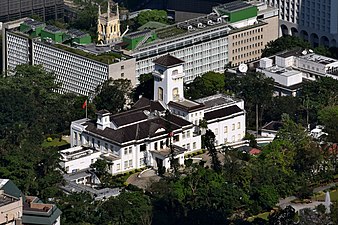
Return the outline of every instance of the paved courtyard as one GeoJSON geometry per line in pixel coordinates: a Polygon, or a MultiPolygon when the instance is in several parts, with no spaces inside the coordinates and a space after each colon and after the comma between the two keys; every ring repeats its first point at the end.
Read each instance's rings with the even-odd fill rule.
{"type": "Polygon", "coordinates": [[[143,172],[134,174],[129,177],[126,182],[129,184],[131,184],[143,189],[146,189],[154,182],[160,181],[161,177],[157,175],[156,171],[152,169],[149,169],[144,171],[143,172]]]}

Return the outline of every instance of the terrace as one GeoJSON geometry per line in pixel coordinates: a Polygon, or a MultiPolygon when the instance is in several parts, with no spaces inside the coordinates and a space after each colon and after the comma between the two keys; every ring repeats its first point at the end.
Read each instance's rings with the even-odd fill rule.
{"type": "Polygon", "coordinates": [[[98,54],[97,55],[93,53],[77,48],[76,48],[62,44],[53,44],[53,46],[62,50],[76,54],[81,56],[87,58],[106,64],[112,64],[124,59],[130,58],[129,56],[116,52],[111,51],[98,54]]]}

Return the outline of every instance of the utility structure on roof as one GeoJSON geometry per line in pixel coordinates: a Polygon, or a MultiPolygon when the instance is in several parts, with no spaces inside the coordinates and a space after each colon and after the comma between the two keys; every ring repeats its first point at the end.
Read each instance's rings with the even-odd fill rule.
{"type": "Polygon", "coordinates": [[[119,12],[119,8],[118,3],[114,4],[113,2],[109,0],[108,3],[107,12],[105,13],[101,13],[101,9],[99,5],[98,25],[97,29],[98,33],[98,41],[101,41],[105,43],[110,43],[114,42],[119,41],[121,36],[120,25],[119,12]],[[115,12],[111,12],[111,5],[115,5],[115,12]]]}

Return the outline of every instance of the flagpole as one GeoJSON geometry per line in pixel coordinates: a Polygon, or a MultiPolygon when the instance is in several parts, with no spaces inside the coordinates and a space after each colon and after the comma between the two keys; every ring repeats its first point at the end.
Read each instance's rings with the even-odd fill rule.
{"type": "Polygon", "coordinates": [[[86,99],[86,118],[87,120],[87,112],[88,114],[87,105],[88,105],[87,102],[88,103],[86,99]]]}

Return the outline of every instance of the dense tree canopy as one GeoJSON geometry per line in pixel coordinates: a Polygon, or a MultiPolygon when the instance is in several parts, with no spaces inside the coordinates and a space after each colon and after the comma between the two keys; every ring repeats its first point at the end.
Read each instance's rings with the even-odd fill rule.
{"type": "Polygon", "coordinates": [[[141,96],[149,99],[153,99],[154,91],[154,78],[152,74],[143,74],[138,78],[140,83],[139,84],[135,89],[134,87],[133,94],[132,92],[134,102],[136,102],[139,98],[141,96]]]}
{"type": "Polygon", "coordinates": [[[187,98],[196,99],[203,97],[204,97],[218,93],[223,93],[225,84],[224,79],[224,74],[213,72],[209,72],[199,77],[196,77],[195,80],[191,83],[186,85],[186,91],[185,95],[187,98]]]}
{"type": "Polygon", "coordinates": [[[163,10],[146,10],[148,11],[143,11],[139,13],[138,17],[136,18],[136,22],[141,26],[147,23],[148,22],[153,21],[163,23],[165,24],[168,23],[167,12],[163,10]]]}
{"type": "Polygon", "coordinates": [[[130,80],[124,79],[119,79],[115,80],[109,80],[107,81],[97,88],[94,100],[94,104],[96,105],[97,110],[100,110],[105,109],[109,111],[114,114],[115,113],[122,111],[126,107],[132,89],[130,80]]]}
{"type": "Polygon", "coordinates": [[[319,111],[319,119],[321,123],[325,126],[325,131],[328,132],[329,137],[328,138],[329,141],[337,143],[338,141],[338,105],[334,105],[336,106],[329,106],[319,111]]]}
{"type": "Polygon", "coordinates": [[[44,139],[51,134],[60,134],[68,131],[71,121],[84,117],[84,111],[80,108],[85,98],[70,94],[62,95],[54,91],[58,89],[58,85],[54,80],[54,75],[46,72],[39,66],[20,65],[16,69],[14,75],[0,77],[0,156],[0,177],[9,178],[13,180],[24,193],[38,196],[44,199],[57,196],[60,192],[58,186],[64,181],[58,169],[57,171],[60,156],[57,148],[44,148],[41,144],[44,139]]]}
{"type": "MultiPolygon", "coordinates": [[[[288,50],[291,50],[295,48],[307,49],[311,49],[312,48],[310,43],[304,40],[299,37],[293,36],[283,36],[281,37],[268,43],[266,47],[263,51],[262,53],[262,57],[268,57],[280,52],[288,50]]],[[[338,48],[334,47],[328,48],[329,47],[319,46],[315,48],[314,47],[314,52],[321,55],[328,56],[326,57],[338,58],[338,48]]]]}

